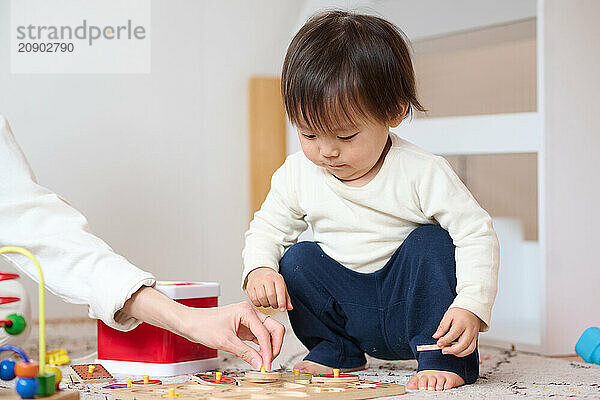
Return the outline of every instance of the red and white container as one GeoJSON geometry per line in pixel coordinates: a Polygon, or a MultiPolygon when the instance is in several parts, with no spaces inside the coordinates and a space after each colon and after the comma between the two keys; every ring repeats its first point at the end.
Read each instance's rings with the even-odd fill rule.
{"type": "MultiPolygon", "coordinates": [[[[118,331],[105,325],[102,321],[98,320],[97,326],[98,332],[98,360],[110,373],[121,374],[163,376],[171,376],[215,369],[218,365],[217,351],[188,340],[167,330],[143,323],[131,331],[127,332],[118,331]]],[[[220,287],[218,283],[212,282],[178,282],[162,281],[157,283],[156,289],[178,302],[187,306],[199,308],[208,308],[218,306],[218,297],[220,293],[220,287]]]]}

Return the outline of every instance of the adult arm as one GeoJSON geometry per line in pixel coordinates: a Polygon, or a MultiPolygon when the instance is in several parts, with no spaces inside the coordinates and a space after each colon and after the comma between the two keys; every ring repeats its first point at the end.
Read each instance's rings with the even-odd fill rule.
{"type": "MultiPolygon", "coordinates": [[[[104,242],[90,232],[86,218],[55,193],[39,185],[5,118],[0,115],[0,244],[24,247],[33,253],[40,262],[48,290],[71,303],[89,305],[89,317],[103,320],[107,325],[120,330],[131,330],[141,323],[139,319],[119,313],[125,303],[140,287],[155,285],[155,279],[151,274],[136,267],[115,252],[104,242]]],[[[37,269],[26,257],[18,254],[5,254],[2,256],[35,280],[39,280],[37,269]]]]}

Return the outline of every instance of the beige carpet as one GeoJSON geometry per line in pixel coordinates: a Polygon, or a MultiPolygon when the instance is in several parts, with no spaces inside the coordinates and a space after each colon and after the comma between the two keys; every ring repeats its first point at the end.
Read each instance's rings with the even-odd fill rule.
{"type": "MultiPolygon", "coordinates": [[[[475,384],[454,389],[444,392],[426,392],[412,391],[399,398],[459,398],[464,399],[479,398],[497,399],[526,397],[534,399],[557,398],[600,398],[600,366],[592,364],[545,357],[518,352],[505,351],[489,347],[481,347],[480,352],[480,378],[475,384]]],[[[56,324],[52,323],[47,326],[47,349],[66,348],[69,352],[71,359],[80,362],[93,360],[95,356],[95,323],[91,321],[70,321],[56,324]]],[[[358,373],[363,377],[368,379],[405,384],[416,369],[416,361],[387,362],[370,358],[366,370],[358,373]]],[[[306,351],[288,329],[282,354],[274,361],[274,368],[289,369],[306,355],[306,351]]],[[[223,371],[246,370],[247,366],[240,360],[225,353],[221,353],[223,371]]],[[[37,333],[35,329],[24,348],[32,357],[37,358],[37,333]]]]}

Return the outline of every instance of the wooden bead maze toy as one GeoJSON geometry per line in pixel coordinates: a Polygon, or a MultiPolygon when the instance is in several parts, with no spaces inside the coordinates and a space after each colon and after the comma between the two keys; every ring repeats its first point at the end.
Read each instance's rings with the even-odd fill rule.
{"type": "MultiPolygon", "coordinates": [[[[58,368],[46,365],[45,320],[45,305],[44,276],[38,260],[26,249],[14,246],[0,247],[0,254],[15,253],[25,256],[35,265],[39,274],[38,290],[39,312],[39,363],[29,359],[23,350],[16,346],[7,345],[0,347],[0,352],[11,351],[20,355],[23,361],[16,362],[11,359],[7,359],[0,361],[0,379],[5,380],[11,380],[17,377],[15,389],[19,397],[27,399],[37,397],[43,397],[54,400],[58,398],[79,400],[79,393],[75,391],[62,391],[58,390],[63,375],[58,368]]],[[[27,322],[22,315],[10,314],[1,323],[3,328],[11,335],[16,335],[24,332],[27,322]]],[[[0,393],[3,399],[19,398],[12,391],[1,388],[0,393]]],[[[1,304],[10,303],[21,299],[8,296],[0,296],[1,304]]],[[[16,279],[18,275],[1,273],[1,280],[16,279]]]]}

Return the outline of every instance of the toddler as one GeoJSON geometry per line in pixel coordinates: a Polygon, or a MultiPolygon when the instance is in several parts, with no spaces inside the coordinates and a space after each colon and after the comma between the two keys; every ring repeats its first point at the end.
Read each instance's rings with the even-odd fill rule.
{"type": "Polygon", "coordinates": [[[410,389],[443,390],[474,382],[478,377],[477,333],[487,330],[497,287],[499,247],[490,216],[482,209],[445,160],[407,142],[389,131],[415,109],[424,111],[417,98],[410,52],[399,28],[381,18],[333,10],[312,17],[294,37],[288,49],[282,72],[282,94],[287,115],[298,131],[302,152],[290,155],[273,176],[269,194],[249,226],[244,252],[243,286],[254,305],[288,310],[293,331],[310,352],[295,368],[311,373],[331,373],[331,367],[349,371],[365,368],[365,353],[382,360],[417,359],[419,372],[407,383],[410,389]],[[310,225],[314,234],[314,242],[297,242],[298,236],[310,225]],[[416,345],[437,343],[443,350],[416,352],[416,345]]]}

